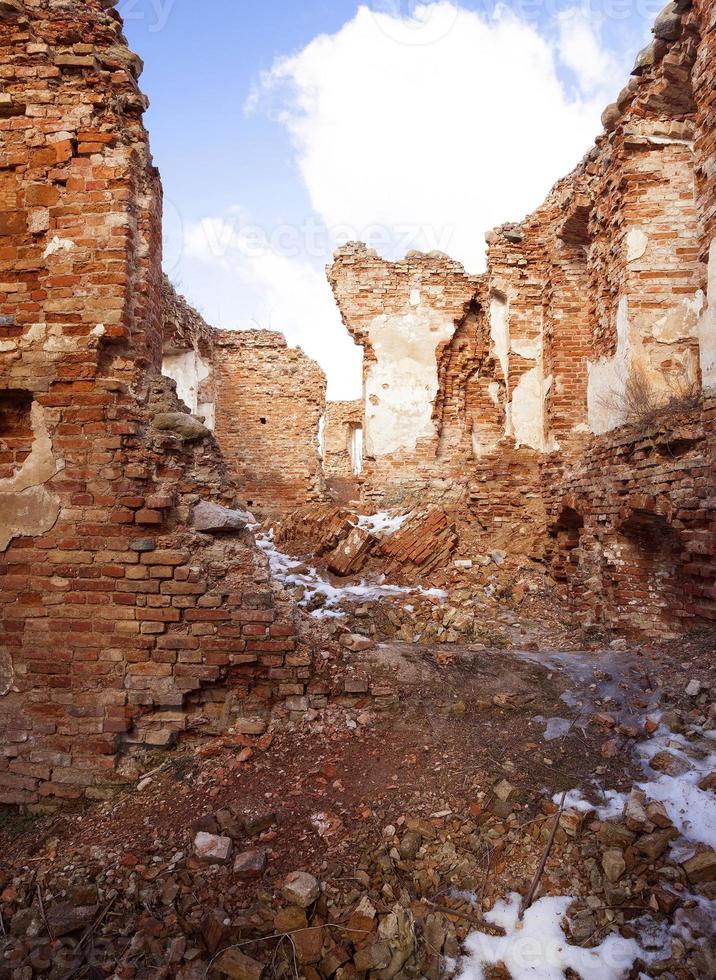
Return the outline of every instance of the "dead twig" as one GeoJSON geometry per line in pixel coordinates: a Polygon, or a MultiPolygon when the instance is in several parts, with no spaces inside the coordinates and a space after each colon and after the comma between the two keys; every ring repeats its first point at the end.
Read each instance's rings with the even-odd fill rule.
{"type": "Polygon", "coordinates": [[[106,917],[114,904],[117,898],[116,894],[107,904],[99,915],[95,920],[85,931],[78,944],[78,948],[82,948],[85,942],[94,934],[106,917]]]}
{"type": "Polygon", "coordinates": [[[53,931],[50,926],[47,918],[41,893],[42,892],[39,883],[36,887],[36,891],[40,913],[44,924],[51,941],[54,942],[55,938],[53,931]]]}
{"type": "Polygon", "coordinates": [[[456,916],[465,920],[471,923],[481,930],[486,931],[491,935],[500,936],[504,936],[504,931],[486,922],[482,916],[469,914],[434,902],[430,900],[426,899],[426,903],[436,910],[442,912],[443,914],[456,916]]]}
{"type": "Polygon", "coordinates": [[[284,941],[287,937],[291,942],[295,953],[295,946],[292,937],[300,933],[332,928],[341,930],[346,932],[367,935],[371,934],[369,930],[351,928],[335,923],[326,923],[326,924],[315,926],[310,926],[282,933],[277,933],[267,936],[246,940],[240,943],[233,944],[217,952],[212,958],[206,968],[205,975],[207,978],[215,961],[222,955],[229,950],[234,949],[240,949],[244,947],[275,940],[284,941]]]}
{"type": "Polygon", "coordinates": [[[559,807],[555,815],[551,832],[549,839],[543,853],[540,863],[529,890],[522,903],[519,917],[521,921],[525,914],[533,904],[536,892],[546,867],[547,861],[551,852],[555,839],[561,816],[563,812],[567,794],[567,790],[565,790],[562,795],[559,807]]]}

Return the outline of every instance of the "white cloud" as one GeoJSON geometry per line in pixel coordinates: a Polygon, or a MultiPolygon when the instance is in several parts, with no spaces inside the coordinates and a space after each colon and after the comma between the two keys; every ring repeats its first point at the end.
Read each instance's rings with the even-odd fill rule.
{"type": "Polygon", "coordinates": [[[341,323],[321,265],[330,261],[334,243],[373,225],[372,244],[387,257],[398,257],[409,248],[445,250],[475,272],[484,268],[484,231],[509,220],[519,220],[540,204],[555,181],[569,171],[587,151],[600,128],[599,117],[605,103],[617,94],[603,90],[613,74],[613,58],[601,48],[598,34],[578,10],[563,14],[550,38],[503,6],[483,16],[445,1],[419,5],[410,16],[391,16],[362,7],[337,34],[319,36],[297,54],[281,59],[260,79],[248,103],[252,111],[270,111],[292,138],[301,174],[320,228],[349,227],[321,237],[322,246],[309,248],[300,234],[289,249],[281,239],[252,249],[245,233],[235,231],[239,208],[188,229],[182,279],[189,292],[220,325],[230,325],[221,314],[228,306],[232,325],[250,326],[250,316],[285,334],[319,360],[329,376],[331,397],[354,397],[359,387],[359,358],[341,323]],[[559,71],[566,65],[577,77],[577,93],[571,95],[559,71]]]}
{"type": "MultiPolygon", "coordinates": [[[[236,219],[246,217],[241,208],[232,208],[225,218],[208,218],[187,227],[184,233],[183,278],[188,277],[190,288],[185,290],[201,304],[201,311],[208,321],[220,326],[278,330],[283,333],[292,346],[299,346],[321,365],[329,380],[329,397],[336,399],[360,397],[362,352],[352,341],[344,328],[322,265],[301,257],[282,254],[261,238],[257,229],[236,219]]],[[[182,280],[180,288],[187,288],[182,280]]]]}
{"type": "Polygon", "coordinates": [[[624,71],[617,58],[605,49],[601,37],[600,25],[588,13],[585,8],[573,7],[561,14],[558,20],[559,33],[558,50],[560,61],[575,74],[581,93],[587,97],[600,97],[606,106],[618,93],[613,88],[620,78],[624,78],[624,71]]]}
{"type": "MultiPolygon", "coordinates": [[[[280,60],[264,78],[251,103],[260,105],[261,93],[268,95],[296,145],[301,172],[315,209],[328,226],[344,222],[357,226],[374,223],[391,227],[413,223],[432,229],[439,240],[451,228],[450,252],[474,270],[484,265],[484,232],[496,224],[522,217],[541,202],[554,181],[577,163],[598,132],[602,101],[570,100],[559,77],[556,49],[533,27],[502,7],[490,18],[443,2],[417,8],[439,40],[432,44],[414,45],[410,19],[395,19],[363,7],[335,36],[321,35],[297,55],[280,60]],[[401,24],[407,41],[399,41],[401,24]]],[[[432,247],[419,237],[417,247],[432,247]]]]}

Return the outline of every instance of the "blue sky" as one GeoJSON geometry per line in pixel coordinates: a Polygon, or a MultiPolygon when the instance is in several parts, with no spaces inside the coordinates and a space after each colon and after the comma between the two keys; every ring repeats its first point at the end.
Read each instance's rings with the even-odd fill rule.
{"type": "Polygon", "coordinates": [[[499,222],[520,219],[544,197],[552,183],[576,164],[599,131],[599,113],[626,82],[635,54],[646,42],[660,4],[645,0],[529,0],[497,6],[492,0],[416,4],[405,0],[373,0],[364,6],[348,0],[262,0],[119,0],[130,46],[146,60],[142,86],[152,102],[146,120],[166,193],[165,267],[174,282],[213,324],[233,329],[259,326],[282,331],[321,363],[328,376],[330,397],[355,397],[359,391],[360,355],[343,328],[322,271],[337,243],[349,237],[367,238],[385,257],[398,258],[409,247],[446,250],[474,272],[482,268],[485,230],[499,222]]]}

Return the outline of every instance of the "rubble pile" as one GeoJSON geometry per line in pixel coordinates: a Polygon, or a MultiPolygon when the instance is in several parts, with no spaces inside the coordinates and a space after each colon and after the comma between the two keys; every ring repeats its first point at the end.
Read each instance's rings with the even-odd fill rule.
{"type": "MultiPolygon", "coordinates": [[[[0,876],[4,937],[0,976],[70,978],[83,969],[93,976],[199,978],[289,976],[324,978],[467,976],[475,935],[502,936],[488,912],[510,895],[525,896],[556,824],[557,830],[536,898],[561,897],[567,911],[566,941],[576,950],[598,950],[611,936],[636,941],[635,965],[647,976],[706,977],[713,964],[716,899],[716,841],[701,843],[715,825],[689,829],[670,804],[648,796],[630,749],[658,737],[672,748],[653,755],[644,773],[652,781],[667,769],[689,781],[694,757],[705,802],[714,809],[715,753],[705,774],[704,750],[716,729],[716,686],[712,670],[677,695],[633,686],[638,660],[629,674],[613,674],[624,692],[611,699],[603,670],[597,689],[572,690],[585,707],[578,727],[546,743],[528,726],[542,772],[536,780],[512,741],[516,722],[559,702],[559,688],[499,689],[511,673],[497,680],[476,717],[473,688],[455,677],[454,695],[430,693],[425,707],[409,706],[422,720],[441,718],[439,730],[428,724],[413,748],[401,736],[400,715],[337,704],[297,721],[275,719],[263,735],[228,735],[197,747],[138,780],[134,792],[85,814],[43,818],[36,826],[3,830],[7,859],[0,876]],[[446,737],[451,728],[469,724],[493,731],[488,760],[467,767],[455,779],[456,759],[439,761],[443,752],[460,754],[464,729],[446,737]],[[380,789],[354,784],[366,762],[351,764],[349,758],[388,755],[380,789]],[[598,748],[615,737],[630,748],[616,762],[598,748]],[[428,778],[414,754],[434,755],[432,765],[446,780],[428,778]],[[620,792],[603,794],[590,780],[592,772],[605,784],[616,777],[620,792]],[[583,774],[582,790],[569,790],[574,769],[583,774]],[[21,836],[35,840],[31,855],[15,842],[21,836]],[[635,711],[635,690],[643,690],[642,708],[635,711]],[[558,792],[544,792],[542,779],[558,792]]],[[[554,676],[542,666],[531,668],[531,681],[554,676]]]]}

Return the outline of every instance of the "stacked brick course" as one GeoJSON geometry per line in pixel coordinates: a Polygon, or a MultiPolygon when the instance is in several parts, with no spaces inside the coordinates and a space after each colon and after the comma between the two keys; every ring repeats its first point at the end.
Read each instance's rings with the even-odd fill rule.
{"type": "Polygon", "coordinates": [[[661,418],[655,426],[641,430],[627,429],[595,441],[579,464],[553,481],[550,532],[553,543],[550,555],[556,578],[567,584],[578,614],[587,624],[606,620],[617,629],[636,629],[655,635],[716,620],[716,536],[714,530],[714,468],[716,460],[716,399],[708,399],[701,411],[661,418]]]}
{"type": "Polygon", "coordinates": [[[191,530],[192,509],[201,498],[233,507],[238,496],[212,434],[180,408],[170,382],[159,377],[162,347],[161,190],[141,120],[146,103],[136,84],[141,62],[127,50],[118,15],[100,0],[57,3],[7,0],[0,7],[0,56],[3,84],[0,157],[0,765],[0,801],[31,804],[102,794],[117,782],[120,751],[132,745],[164,745],[176,737],[190,699],[231,687],[240,701],[262,703],[287,684],[304,687],[311,657],[296,641],[293,611],[272,587],[264,559],[246,531],[222,539],[191,530]]]}

